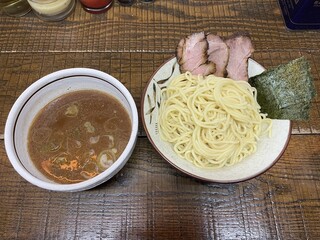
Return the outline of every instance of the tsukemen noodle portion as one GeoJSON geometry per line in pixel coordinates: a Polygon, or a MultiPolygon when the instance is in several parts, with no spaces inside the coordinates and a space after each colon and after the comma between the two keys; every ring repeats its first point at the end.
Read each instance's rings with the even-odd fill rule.
{"type": "Polygon", "coordinates": [[[217,77],[213,75],[209,75],[204,77],[187,72],[174,77],[162,93],[164,99],[161,103],[159,111],[159,117],[160,135],[163,140],[173,144],[173,149],[180,157],[189,161],[198,167],[209,168],[220,168],[226,166],[231,166],[239,162],[256,151],[259,137],[268,133],[271,137],[272,120],[268,118],[266,114],[260,112],[260,107],[257,101],[257,94],[256,89],[251,87],[247,81],[237,81],[227,78],[217,77]]]}
{"type": "Polygon", "coordinates": [[[95,90],[82,90],[66,94],[52,101],[42,109],[33,122],[28,135],[28,151],[33,162],[40,171],[50,179],[56,182],[67,184],[80,182],[92,178],[110,167],[118,158],[125,148],[129,140],[132,128],[129,114],[120,102],[112,96],[95,90]]]}

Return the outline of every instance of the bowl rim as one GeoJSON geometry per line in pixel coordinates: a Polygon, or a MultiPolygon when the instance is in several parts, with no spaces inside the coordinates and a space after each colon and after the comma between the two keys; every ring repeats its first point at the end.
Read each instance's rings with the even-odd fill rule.
{"type": "Polygon", "coordinates": [[[135,146],[138,132],[138,114],[135,102],[129,90],[117,79],[107,73],[95,69],[87,68],[68,68],[53,72],[40,78],[25,89],[15,101],[8,115],[5,127],[4,134],[5,150],[12,165],[19,175],[32,184],[44,189],[56,191],[65,191],[69,192],[86,190],[94,187],[110,179],[119,171],[120,171],[128,160],[135,146]],[[30,173],[23,165],[16,153],[14,138],[15,124],[19,116],[19,114],[28,100],[32,97],[32,95],[42,88],[58,79],[67,78],[79,75],[98,78],[111,84],[121,92],[129,104],[132,115],[132,129],[129,140],[124,150],[115,163],[109,168],[103,172],[92,178],[78,183],[69,184],[51,183],[39,179],[30,173]]]}
{"type": "MultiPolygon", "coordinates": [[[[153,73],[147,82],[143,91],[141,102],[141,107],[140,105],[142,124],[148,139],[154,148],[160,155],[164,159],[172,166],[185,174],[195,178],[206,182],[221,183],[236,183],[246,181],[254,178],[262,174],[270,169],[281,157],[284,153],[289,143],[291,137],[292,127],[292,121],[288,120],[289,124],[289,129],[287,138],[284,145],[282,149],[274,160],[267,166],[254,174],[249,176],[231,180],[220,180],[216,179],[216,180],[211,179],[194,174],[178,166],[164,155],[160,149],[157,146],[148,130],[146,123],[144,111],[144,107],[147,90],[149,85],[152,81],[154,77],[161,68],[169,62],[173,60],[177,56],[172,56],[161,64],[153,73]]],[[[249,61],[256,64],[260,67],[265,70],[263,66],[253,59],[249,57],[249,61]]]]}

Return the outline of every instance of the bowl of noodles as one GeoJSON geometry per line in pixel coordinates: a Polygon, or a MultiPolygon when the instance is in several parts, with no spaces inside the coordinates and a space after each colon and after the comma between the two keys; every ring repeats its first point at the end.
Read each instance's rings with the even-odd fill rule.
{"type": "MultiPolygon", "coordinates": [[[[258,176],[273,166],[283,153],[289,141],[291,130],[291,122],[287,120],[281,120],[269,119],[266,114],[260,112],[256,97],[257,91],[244,81],[236,81],[229,79],[216,77],[212,75],[207,77],[193,76],[189,73],[181,74],[175,57],[165,62],[152,76],[146,86],[142,99],[142,122],[147,135],[150,141],[159,154],[174,167],[191,176],[205,181],[227,183],[243,181],[258,176]]],[[[254,60],[249,59],[248,66],[248,72],[249,78],[262,73],[265,69],[254,60]]]]}

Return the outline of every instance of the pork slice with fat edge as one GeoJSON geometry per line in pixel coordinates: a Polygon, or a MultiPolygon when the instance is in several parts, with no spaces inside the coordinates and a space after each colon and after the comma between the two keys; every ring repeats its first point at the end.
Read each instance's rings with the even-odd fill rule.
{"type": "Polygon", "coordinates": [[[208,34],[206,38],[207,38],[208,46],[208,52],[207,50],[208,56],[208,60],[216,64],[216,72],[213,74],[219,77],[223,77],[226,76],[226,67],[228,62],[229,56],[229,49],[227,45],[220,36],[212,34],[208,34]]]}
{"type": "Polygon", "coordinates": [[[180,71],[183,72],[189,71],[193,74],[198,75],[196,74],[207,75],[214,73],[216,69],[214,62],[208,62],[208,57],[207,53],[208,47],[208,43],[204,31],[199,33],[195,33],[185,38],[181,39],[178,45],[177,50],[177,56],[178,62],[180,66],[180,71]]]}
{"type": "Polygon", "coordinates": [[[227,77],[228,77],[235,80],[243,80],[248,81],[248,59],[254,51],[254,48],[249,35],[247,34],[238,33],[231,36],[225,40],[225,42],[229,48],[229,58],[228,63],[226,68],[227,72],[227,77]]]}

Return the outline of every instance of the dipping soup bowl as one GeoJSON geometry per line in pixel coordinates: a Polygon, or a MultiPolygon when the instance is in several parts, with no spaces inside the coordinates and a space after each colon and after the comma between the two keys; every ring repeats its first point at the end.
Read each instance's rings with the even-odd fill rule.
{"type": "Polygon", "coordinates": [[[138,115],[136,106],[133,97],[123,84],[118,80],[106,73],[97,70],[85,68],[72,68],[58,71],[43,77],[32,84],[20,95],[14,104],[8,116],[5,128],[4,139],[5,137],[5,147],[9,160],[16,171],[26,180],[32,184],[44,189],[56,191],[63,191],[70,192],[87,190],[105,182],[111,178],[122,169],[130,157],[134,149],[137,137],[138,129],[138,115]],[[128,113],[131,121],[132,128],[129,140],[124,150],[118,159],[107,169],[93,178],[78,183],[68,184],[63,184],[57,183],[49,179],[40,172],[33,163],[28,152],[28,132],[35,117],[48,103],[60,96],[77,90],[96,90],[113,96],[120,101],[128,113]]]}

